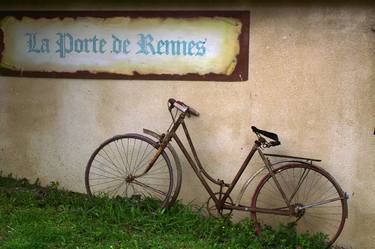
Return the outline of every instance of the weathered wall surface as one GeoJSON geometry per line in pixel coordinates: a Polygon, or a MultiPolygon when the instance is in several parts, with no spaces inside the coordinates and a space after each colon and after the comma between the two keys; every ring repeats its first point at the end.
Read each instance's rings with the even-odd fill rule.
{"type": "MultiPolygon", "coordinates": [[[[373,248],[375,217],[375,182],[375,135],[373,135],[375,122],[375,33],[370,29],[375,23],[375,7],[326,7],[250,7],[242,4],[235,9],[251,9],[249,82],[181,82],[42,79],[0,77],[0,171],[31,179],[39,178],[44,185],[57,180],[62,187],[76,191],[84,192],[84,169],[90,155],[100,142],[113,135],[129,132],[141,132],[144,127],[162,131],[168,127],[170,118],[166,108],[166,100],[171,97],[182,100],[200,111],[201,117],[188,120],[188,125],[200,156],[210,173],[229,180],[244,158],[254,138],[249,129],[251,124],[278,133],[283,145],[273,151],[321,158],[323,167],[333,174],[342,186],[351,195],[349,218],[338,243],[356,248],[373,248]]],[[[187,201],[205,202],[208,196],[200,194],[202,186],[193,178],[191,169],[184,167],[184,183],[180,197],[187,201]]]]}

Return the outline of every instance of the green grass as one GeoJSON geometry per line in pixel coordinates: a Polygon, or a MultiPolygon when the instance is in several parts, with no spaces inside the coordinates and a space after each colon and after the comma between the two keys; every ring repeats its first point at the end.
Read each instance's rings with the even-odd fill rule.
{"type": "Polygon", "coordinates": [[[248,220],[235,224],[228,219],[217,219],[205,217],[198,208],[178,203],[166,210],[157,208],[157,201],[151,200],[127,199],[90,198],[82,194],[58,190],[56,182],[46,189],[35,184],[31,184],[24,180],[16,180],[9,177],[0,177],[0,248],[5,249],[25,248],[29,249],[48,248],[71,248],[76,249],[91,248],[185,248],[189,249],[198,248],[244,248],[259,249],[263,248],[294,249],[298,248],[315,249],[324,248],[325,240],[323,235],[310,236],[306,235],[299,236],[295,232],[294,228],[282,226],[275,230],[267,230],[261,240],[256,236],[252,222],[248,220]]]}

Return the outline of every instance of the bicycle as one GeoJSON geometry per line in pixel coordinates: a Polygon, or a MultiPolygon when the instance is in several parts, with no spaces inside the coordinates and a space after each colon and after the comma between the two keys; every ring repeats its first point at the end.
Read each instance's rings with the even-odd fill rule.
{"type": "Polygon", "coordinates": [[[87,165],[85,173],[85,184],[88,196],[104,194],[110,197],[122,196],[129,197],[150,197],[160,200],[160,208],[167,208],[176,201],[181,187],[181,164],[177,154],[171,143],[172,139],[175,141],[202,184],[210,196],[207,205],[208,212],[215,217],[229,215],[235,210],[248,212],[256,227],[256,232],[260,235],[262,227],[266,225],[272,225],[294,223],[299,233],[305,232],[314,233],[321,232],[328,235],[329,245],[333,244],[340,234],[348,216],[348,195],[328,172],[312,163],[322,160],[302,157],[264,153],[264,150],[281,144],[277,134],[251,127],[257,138],[246,158],[233,179],[230,183],[211,177],[201,164],[184,120],[188,117],[200,115],[196,110],[180,101],[168,99],[168,109],[173,121],[165,133],[159,134],[144,128],[144,133],[156,139],[156,140],[144,135],[133,133],[115,136],[102,143],[91,156],[87,165]],[[235,203],[230,195],[255,153],[259,154],[265,165],[252,175],[244,184],[235,203]],[[251,182],[264,171],[266,175],[259,181],[251,200],[251,205],[240,204],[243,195],[251,182]],[[181,125],[189,145],[192,155],[188,151],[176,133],[181,125]],[[209,181],[218,186],[219,190],[215,191],[208,185],[209,181]]]}

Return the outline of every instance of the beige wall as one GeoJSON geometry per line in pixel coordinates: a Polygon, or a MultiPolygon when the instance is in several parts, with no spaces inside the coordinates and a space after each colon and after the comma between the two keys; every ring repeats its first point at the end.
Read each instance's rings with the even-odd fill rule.
{"type": "MultiPolygon", "coordinates": [[[[200,156],[210,172],[227,180],[231,178],[243,160],[254,138],[250,131],[250,125],[277,132],[283,145],[276,148],[276,152],[323,158],[322,166],[334,175],[345,191],[351,193],[349,218],[338,243],[355,248],[368,249],[373,248],[375,219],[375,135],[373,135],[375,122],[375,32],[371,31],[371,26],[375,24],[375,8],[367,6],[327,7],[250,7],[243,4],[233,9],[251,9],[249,82],[182,82],[42,79],[0,77],[0,170],[5,174],[11,173],[18,176],[33,179],[39,178],[44,185],[57,180],[63,188],[84,192],[84,169],[89,156],[101,141],[115,134],[130,132],[140,132],[143,127],[163,131],[170,123],[165,101],[170,97],[181,99],[201,112],[201,116],[187,121],[200,156]]],[[[184,167],[184,179],[181,197],[186,201],[205,202],[208,195],[200,195],[202,187],[193,177],[191,169],[184,167]]],[[[250,200],[250,193],[244,197],[246,202],[250,200]]]]}

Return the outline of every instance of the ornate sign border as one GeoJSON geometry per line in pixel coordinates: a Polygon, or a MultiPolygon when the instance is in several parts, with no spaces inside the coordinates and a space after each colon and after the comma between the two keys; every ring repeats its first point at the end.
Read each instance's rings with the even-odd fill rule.
{"type": "MultiPolygon", "coordinates": [[[[134,18],[144,17],[147,18],[166,18],[170,17],[175,18],[217,17],[224,17],[235,18],[241,21],[242,25],[241,32],[238,38],[240,47],[240,51],[237,57],[237,64],[232,74],[228,75],[211,73],[203,75],[192,73],[182,75],[172,74],[139,74],[135,72],[134,75],[126,75],[114,73],[105,73],[107,72],[93,73],[88,71],[66,72],[55,72],[25,71],[13,70],[0,67],[0,75],[6,76],[25,77],[50,78],[92,79],[110,79],[133,80],[162,80],[185,81],[244,81],[248,80],[249,57],[249,39],[250,11],[0,11],[0,19],[10,16],[20,19],[23,17],[38,18],[58,18],[70,17],[74,18],[81,17],[97,17],[101,18],[116,17],[122,17],[124,16],[134,18]]],[[[0,28],[0,63],[2,58],[2,53],[4,50],[3,32],[0,28]]]]}

